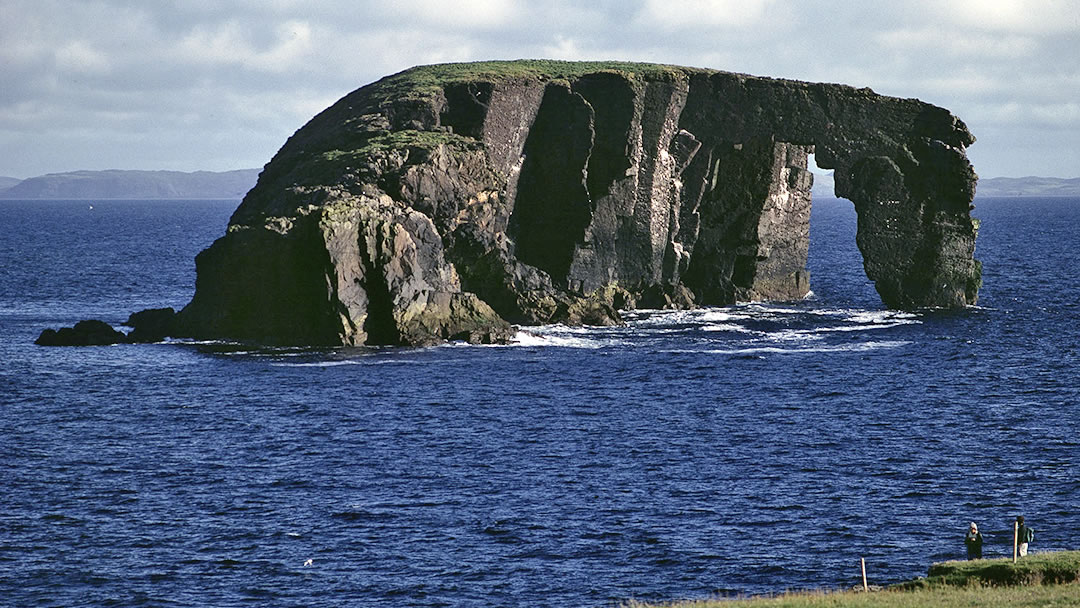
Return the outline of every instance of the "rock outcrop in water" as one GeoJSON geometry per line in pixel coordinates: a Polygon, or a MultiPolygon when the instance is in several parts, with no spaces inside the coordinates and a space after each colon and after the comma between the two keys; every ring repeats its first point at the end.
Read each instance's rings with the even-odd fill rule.
{"type": "Polygon", "coordinates": [[[104,321],[90,319],[77,322],[74,326],[61,328],[57,330],[49,329],[44,329],[34,343],[41,346],[101,346],[118,344],[126,342],[127,338],[125,334],[116,330],[104,321]]]}
{"type": "Polygon", "coordinates": [[[44,329],[34,343],[43,346],[96,346],[158,342],[175,333],[174,326],[176,314],[172,307],[146,310],[131,314],[125,324],[133,329],[128,335],[115,329],[105,321],[94,319],[81,320],[72,327],[56,329],[44,329]]]}
{"type": "Polygon", "coordinates": [[[232,216],[227,234],[198,256],[196,295],[175,319],[179,336],[307,345],[424,344],[453,338],[484,342],[505,340],[512,323],[618,323],[620,308],[724,305],[755,299],[798,300],[810,289],[807,270],[811,176],[807,169],[807,153],[815,153],[818,166],[835,169],[836,195],[854,200],[865,270],[889,308],[960,307],[976,302],[981,267],[973,258],[976,230],[969,211],[977,178],[964,151],[975,140],[964,124],[946,110],[917,100],[893,98],[842,85],[806,83],[671,66],[526,61],[428,66],[409,70],[356,90],[314,118],[285,143],[232,216]]]}

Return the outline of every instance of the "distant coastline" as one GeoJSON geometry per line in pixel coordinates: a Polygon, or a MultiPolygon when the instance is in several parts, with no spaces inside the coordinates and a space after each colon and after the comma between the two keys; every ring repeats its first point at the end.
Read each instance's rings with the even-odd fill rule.
{"type": "MultiPolygon", "coordinates": [[[[255,184],[261,169],[244,169],[224,172],[198,171],[194,172],[126,170],[82,171],[49,174],[25,179],[0,176],[0,199],[44,200],[55,199],[83,200],[88,199],[241,199],[255,184]]],[[[1080,178],[1030,177],[1000,177],[979,179],[976,197],[1080,197],[1080,178]]],[[[812,194],[818,198],[831,198],[835,197],[833,177],[831,173],[815,173],[812,194]]]]}
{"type": "Polygon", "coordinates": [[[0,199],[49,200],[62,199],[77,200],[138,199],[240,199],[254,186],[261,169],[245,169],[223,172],[199,171],[195,172],[126,170],[82,171],[49,174],[22,180],[0,177],[0,199]]]}
{"type": "MultiPolygon", "coordinates": [[[[983,178],[978,181],[975,198],[1001,197],[1080,197],[1080,178],[1061,178],[1028,176],[1017,178],[1005,177],[983,178]]],[[[831,173],[827,174],[815,173],[812,195],[819,198],[831,198],[835,196],[833,177],[831,173]]]]}
{"type": "Polygon", "coordinates": [[[977,185],[976,198],[983,197],[1080,197],[1080,177],[1070,179],[1042,177],[1025,177],[1017,178],[999,177],[993,178],[980,179],[977,185]]]}

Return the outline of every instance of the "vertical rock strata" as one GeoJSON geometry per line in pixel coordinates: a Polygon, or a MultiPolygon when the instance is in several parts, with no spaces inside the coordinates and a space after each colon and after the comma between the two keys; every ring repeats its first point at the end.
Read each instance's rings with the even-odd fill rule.
{"type": "Polygon", "coordinates": [[[976,302],[981,266],[973,259],[976,229],[969,213],[976,177],[964,151],[975,140],[961,121],[940,107],[840,85],[806,83],[671,66],[525,61],[416,67],[355,91],[314,118],[285,143],[232,216],[227,234],[197,257],[196,297],[177,317],[179,335],[284,344],[427,344],[449,339],[487,342],[505,340],[511,323],[617,323],[619,308],[718,305],[761,299],[792,300],[806,296],[811,176],[806,155],[815,153],[819,167],[835,169],[836,195],[853,200],[858,216],[858,241],[867,274],[889,308],[960,307],[976,302]]]}

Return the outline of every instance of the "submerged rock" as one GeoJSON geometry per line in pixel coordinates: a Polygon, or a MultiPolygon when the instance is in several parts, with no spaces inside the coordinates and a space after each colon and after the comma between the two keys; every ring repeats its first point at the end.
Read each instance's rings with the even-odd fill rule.
{"type": "Polygon", "coordinates": [[[893,98],[842,85],[805,83],[664,65],[519,61],[417,67],[356,90],[314,118],[285,143],[232,216],[227,233],[198,256],[196,295],[175,318],[175,335],[305,345],[427,344],[449,339],[499,341],[510,335],[509,323],[620,323],[619,308],[684,308],[762,299],[795,300],[807,295],[810,189],[807,155],[815,152],[818,166],[835,169],[836,194],[854,201],[859,218],[857,239],[868,275],[889,307],[964,306],[976,302],[981,267],[973,258],[976,229],[969,213],[976,178],[964,150],[975,140],[961,121],[946,110],[912,99],[893,98]]]}

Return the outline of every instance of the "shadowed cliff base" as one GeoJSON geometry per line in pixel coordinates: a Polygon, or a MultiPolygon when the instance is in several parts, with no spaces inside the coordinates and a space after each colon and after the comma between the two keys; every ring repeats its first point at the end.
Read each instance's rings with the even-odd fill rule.
{"type": "Polygon", "coordinates": [[[981,270],[974,256],[976,225],[969,213],[977,178],[964,151],[974,140],[964,123],[944,109],[912,99],[893,98],[842,85],[805,83],[690,68],[648,64],[512,61],[416,67],[356,90],[314,118],[283,145],[231,218],[229,232],[198,257],[196,295],[176,319],[177,335],[279,344],[428,344],[450,339],[499,342],[511,334],[509,323],[619,323],[619,308],[682,308],[756,300],[797,300],[809,292],[807,265],[811,177],[806,155],[813,152],[820,167],[834,170],[836,195],[854,201],[858,216],[858,241],[866,271],[887,307],[962,307],[976,302],[981,270]]]}

